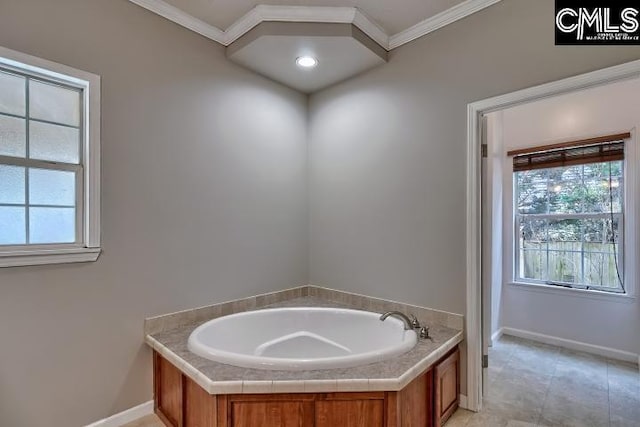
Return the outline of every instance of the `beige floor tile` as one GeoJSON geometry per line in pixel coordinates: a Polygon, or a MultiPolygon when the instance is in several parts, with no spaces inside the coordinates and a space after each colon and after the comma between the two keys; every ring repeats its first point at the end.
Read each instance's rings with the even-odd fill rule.
{"type": "Polygon", "coordinates": [[[532,423],[514,420],[509,420],[506,427],[537,427],[537,423],[532,423]]]}
{"type": "Polygon", "coordinates": [[[161,420],[154,414],[148,415],[132,422],[124,425],[121,427],[165,427],[161,420]]]}
{"type": "Polygon", "coordinates": [[[509,420],[488,412],[489,411],[482,411],[484,412],[474,414],[469,421],[465,427],[507,427],[509,420]]]}
{"type": "Polygon", "coordinates": [[[640,419],[630,420],[616,415],[612,415],[611,420],[610,427],[640,427],[640,419]]]}
{"type": "Polygon", "coordinates": [[[567,396],[560,396],[562,397],[549,398],[545,403],[540,420],[541,423],[553,426],[564,427],[604,427],[609,425],[609,410],[607,402],[597,405],[583,404],[567,396]]]}
{"type": "Polygon", "coordinates": [[[619,389],[611,388],[609,396],[611,414],[625,419],[636,420],[640,420],[640,392],[638,389],[634,390],[621,388],[619,389]]]}
{"type": "Polygon", "coordinates": [[[456,411],[446,423],[445,426],[448,427],[465,427],[471,418],[475,413],[461,408],[456,411]]]}

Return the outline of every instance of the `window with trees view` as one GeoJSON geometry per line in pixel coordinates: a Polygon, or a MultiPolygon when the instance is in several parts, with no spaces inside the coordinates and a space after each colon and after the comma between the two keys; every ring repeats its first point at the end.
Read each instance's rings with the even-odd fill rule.
{"type": "Polygon", "coordinates": [[[622,273],[624,212],[624,183],[623,160],[557,167],[515,171],[516,233],[517,238],[516,281],[531,282],[622,293],[624,289],[622,273]]]}

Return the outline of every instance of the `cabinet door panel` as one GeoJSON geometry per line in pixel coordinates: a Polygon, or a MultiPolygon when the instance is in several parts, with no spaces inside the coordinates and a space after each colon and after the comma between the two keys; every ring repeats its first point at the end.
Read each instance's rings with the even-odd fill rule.
{"type": "Polygon", "coordinates": [[[182,427],[182,373],[174,366],[156,353],[154,354],[155,384],[155,395],[157,409],[173,427],[182,427]]]}
{"type": "Polygon", "coordinates": [[[437,365],[435,371],[435,396],[436,414],[435,425],[439,427],[454,413],[458,406],[459,392],[459,350],[457,349],[437,365]]]}
{"type": "Polygon", "coordinates": [[[315,427],[384,427],[384,400],[341,400],[339,401],[320,401],[316,402],[315,413],[315,427]]]}
{"type": "Polygon", "coordinates": [[[433,402],[431,394],[433,373],[429,371],[414,380],[399,393],[401,420],[401,427],[421,427],[430,426],[433,415],[433,402]]]}
{"type": "Polygon", "coordinates": [[[313,402],[297,401],[288,401],[284,402],[272,401],[263,402],[258,401],[254,402],[233,402],[231,406],[231,427],[313,427],[313,402]]]}
{"type": "Polygon", "coordinates": [[[188,378],[185,378],[184,389],[184,423],[186,427],[217,427],[217,416],[216,397],[209,394],[197,384],[188,378]]]}

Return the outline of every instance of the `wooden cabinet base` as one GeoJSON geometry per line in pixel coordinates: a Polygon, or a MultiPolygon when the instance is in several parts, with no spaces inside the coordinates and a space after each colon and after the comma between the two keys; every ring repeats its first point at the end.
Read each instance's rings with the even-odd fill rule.
{"type": "Polygon", "coordinates": [[[458,408],[460,389],[460,362],[459,351],[457,348],[451,352],[436,365],[434,369],[434,399],[435,403],[434,424],[437,427],[441,427],[458,408]]]}
{"type": "Polygon", "coordinates": [[[457,394],[452,399],[451,375],[459,375],[458,369],[451,369],[457,362],[451,362],[451,357],[456,351],[419,376],[402,390],[397,392],[303,393],[291,394],[258,394],[210,395],[161,356],[154,351],[154,392],[155,412],[168,427],[423,427],[440,426],[457,407],[457,394]]]}

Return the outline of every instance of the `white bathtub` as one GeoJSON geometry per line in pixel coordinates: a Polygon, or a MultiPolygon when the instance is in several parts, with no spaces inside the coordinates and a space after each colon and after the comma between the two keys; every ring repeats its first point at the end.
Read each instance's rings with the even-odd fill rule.
{"type": "Polygon", "coordinates": [[[390,316],[383,322],[379,320],[380,314],[356,310],[312,307],[267,309],[238,313],[211,320],[196,328],[191,334],[188,341],[188,349],[199,356],[215,361],[241,367],[274,370],[307,370],[351,367],[385,360],[409,351],[417,343],[417,335],[413,330],[405,331],[403,322],[390,316]]]}

